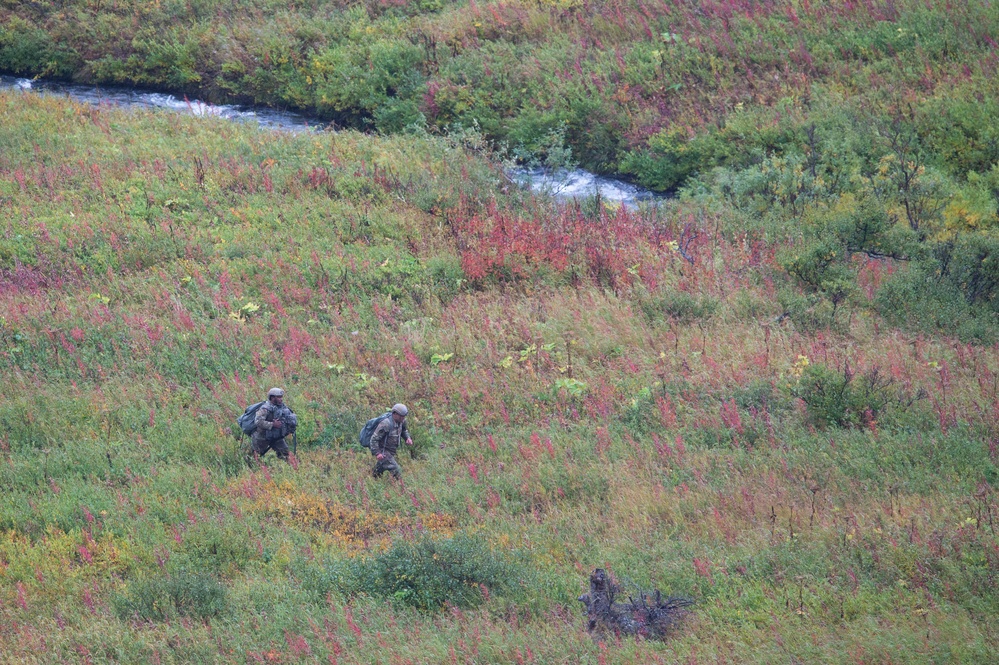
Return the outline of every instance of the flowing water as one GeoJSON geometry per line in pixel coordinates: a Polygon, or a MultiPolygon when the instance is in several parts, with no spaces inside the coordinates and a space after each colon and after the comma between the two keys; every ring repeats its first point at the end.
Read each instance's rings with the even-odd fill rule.
{"type": "MultiPolygon", "coordinates": [[[[79,102],[128,108],[161,109],[194,115],[218,117],[237,122],[255,122],[263,128],[294,132],[320,129],[327,125],[323,121],[293,112],[237,105],[216,105],[174,96],[170,94],[125,87],[84,85],[45,80],[37,80],[0,75],[0,90],[14,89],[29,93],[38,93],[65,96],[79,102]]],[[[513,180],[535,191],[563,200],[584,198],[598,196],[606,201],[634,207],[644,201],[653,201],[660,198],[651,192],[621,180],[599,176],[581,169],[552,171],[538,169],[516,168],[510,174],[513,180]]]]}
{"type": "Polygon", "coordinates": [[[598,196],[605,201],[635,206],[642,202],[651,202],[663,198],[651,192],[621,180],[597,175],[581,169],[548,171],[543,169],[534,169],[519,168],[511,170],[511,178],[537,192],[547,194],[562,200],[594,197],[598,196]]]}
{"type": "Polygon", "coordinates": [[[313,127],[321,127],[325,124],[297,113],[261,108],[255,108],[233,105],[216,105],[194,100],[189,100],[169,94],[124,87],[83,85],[43,80],[33,80],[0,75],[0,89],[18,89],[23,91],[65,96],[79,102],[128,108],[163,109],[202,117],[213,116],[239,122],[256,122],[262,127],[287,131],[303,131],[313,127]]]}

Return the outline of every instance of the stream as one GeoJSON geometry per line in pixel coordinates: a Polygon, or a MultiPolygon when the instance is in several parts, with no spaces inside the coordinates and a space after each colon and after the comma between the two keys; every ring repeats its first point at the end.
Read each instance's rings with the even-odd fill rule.
{"type": "MultiPolygon", "coordinates": [[[[78,102],[127,108],[160,109],[203,117],[218,117],[237,122],[255,122],[262,128],[294,132],[320,130],[327,125],[323,121],[298,113],[267,108],[236,105],[216,105],[174,96],[170,94],[127,87],[84,85],[39,79],[31,79],[0,75],[0,90],[18,90],[28,94],[48,94],[68,97],[78,102]]],[[[540,169],[515,168],[508,173],[514,181],[536,192],[549,195],[561,200],[581,199],[598,195],[606,201],[633,207],[640,203],[658,200],[660,196],[622,180],[597,175],[581,169],[552,171],[540,169]]]]}

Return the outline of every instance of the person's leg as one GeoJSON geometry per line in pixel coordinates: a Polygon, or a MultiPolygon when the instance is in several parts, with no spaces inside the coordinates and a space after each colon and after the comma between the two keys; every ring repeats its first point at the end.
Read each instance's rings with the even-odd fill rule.
{"type": "Polygon", "coordinates": [[[401,468],[393,456],[388,456],[382,460],[382,469],[391,473],[394,479],[398,480],[401,479],[402,472],[401,468]]]}
{"type": "Polygon", "coordinates": [[[270,448],[269,443],[265,440],[253,439],[251,442],[252,455],[258,459],[262,458],[270,448]]]}
{"type": "Polygon", "coordinates": [[[279,459],[286,461],[289,461],[290,450],[284,439],[278,439],[280,440],[273,441],[270,446],[275,452],[279,459]]]}
{"type": "Polygon", "coordinates": [[[401,468],[392,455],[387,455],[382,459],[377,461],[373,471],[373,476],[378,479],[384,472],[388,471],[397,480],[401,478],[401,468]]]}

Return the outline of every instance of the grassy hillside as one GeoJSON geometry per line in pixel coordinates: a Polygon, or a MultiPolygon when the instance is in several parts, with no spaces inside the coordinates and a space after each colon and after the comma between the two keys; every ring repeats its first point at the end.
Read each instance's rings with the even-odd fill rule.
{"type": "MultiPolygon", "coordinates": [[[[884,298],[918,281],[926,264],[882,258],[874,246],[850,250],[851,235],[818,234],[826,253],[802,254],[837,208],[819,197],[796,219],[793,196],[769,205],[715,178],[659,210],[608,209],[591,202],[559,208],[510,190],[475,134],[381,138],[352,133],[286,136],[220,121],[95,109],[49,98],[3,93],[0,103],[0,533],[0,653],[5,662],[637,662],[989,662],[999,657],[999,541],[995,535],[999,356],[995,347],[893,325],[884,298]],[[696,613],[668,644],[590,640],[576,597],[597,565],[640,586],[693,596],[696,613]],[[295,464],[246,464],[229,424],[271,385],[283,385],[302,422],[295,464]],[[399,400],[409,403],[416,451],[403,457],[405,484],[370,479],[371,457],[352,443],[363,420],[399,400]]],[[[932,283],[958,292],[953,316],[990,334],[988,283],[984,305],[939,273],[932,283]]]]}
{"type": "Polygon", "coordinates": [[[235,100],[305,109],[345,126],[389,132],[474,124],[520,158],[561,161],[566,145],[588,169],[624,174],[664,191],[681,186],[691,174],[720,166],[744,166],[770,154],[816,157],[816,126],[820,142],[839,139],[836,114],[859,126],[864,137],[877,135],[872,123],[890,123],[901,108],[911,112],[914,128],[934,167],[959,181],[989,171],[999,155],[996,133],[999,12],[988,0],[946,3],[919,0],[806,2],[795,1],[563,0],[468,2],[372,0],[366,3],[241,1],[64,0],[0,3],[0,71],[166,88],[215,100],[235,100]]]}

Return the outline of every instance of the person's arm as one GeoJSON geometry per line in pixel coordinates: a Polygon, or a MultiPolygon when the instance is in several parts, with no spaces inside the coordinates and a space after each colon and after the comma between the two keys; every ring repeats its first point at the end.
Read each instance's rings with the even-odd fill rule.
{"type": "Polygon", "coordinates": [[[402,426],[400,434],[401,434],[401,439],[408,445],[413,445],[413,442],[408,430],[407,424],[404,422],[402,426]]]}
{"type": "Polygon", "coordinates": [[[388,431],[385,419],[378,424],[378,425],[372,435],[370,443],[371,451],[373,455],[380,459],[382,455],[382,447],[388,431]]]}
{"type": "Polygon", "coordinates": [[[256,411],[254,419],[256,429],[263,431],[271,430],[274,426],[273,422],[266,419],[271,413],[271,409],[269,408],[269,404],[265,404],[256,411]]]}

